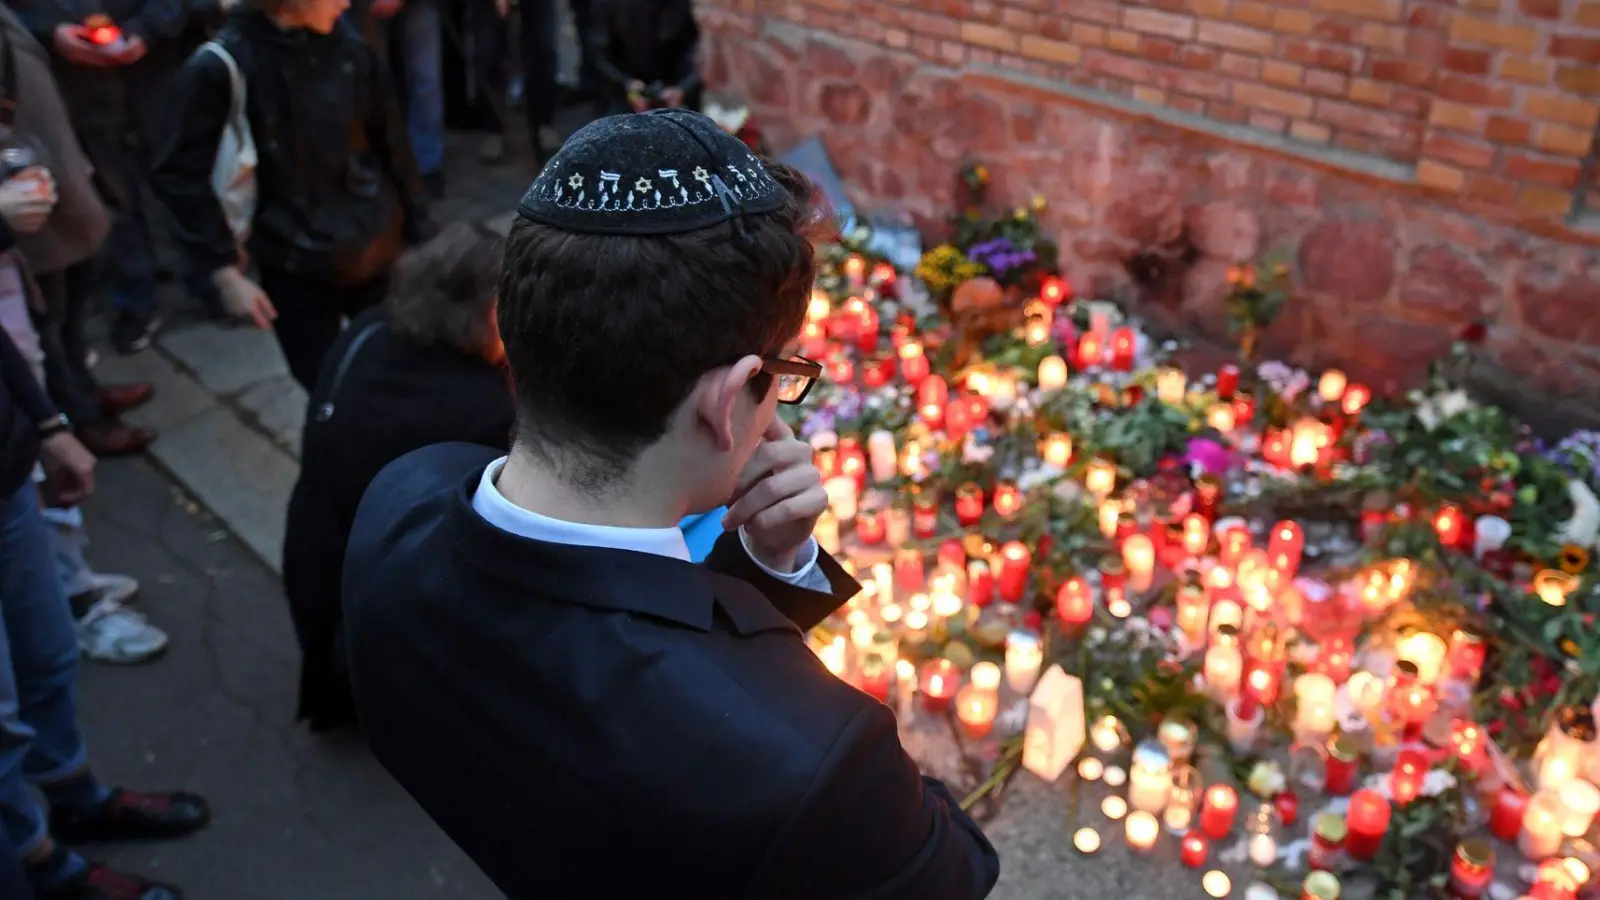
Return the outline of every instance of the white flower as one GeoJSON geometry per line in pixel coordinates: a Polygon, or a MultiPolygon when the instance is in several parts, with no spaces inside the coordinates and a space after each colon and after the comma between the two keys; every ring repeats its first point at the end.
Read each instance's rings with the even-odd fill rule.
{"type": "Polygon", "coordinates": [[[993,455],[995,451],[993,446],[979,444],[975,438],[969,434],[965,439],[962,450],[962,459],[965,464],[982,464],[988,461],[993,455]]]}
{"type": "Polygon", "coordinates": [[[1282,770],[1275,762],[1263,761],[1255,764],[1251,771],[1247,780],[1247,788],[1256,795],[1263,798],[1275,797],[1286,788],[1287,782],[1282,770]]]}
{"type": "Polygon", "coordinates": [[[1430,797],[1435,797],[1456,786],[1458,780],[1450,773],[1442,769],[1431,769],[1425,777],[1422,789],[1422,795],[1430,797]]]}
{"type": "Polygon", "coordinates": [[[1457,389],[1436,398],[1437,407],[1443,420],[1448,420],[1473,408],[1475,404],[1464,391],[1457,389]]]}
{"type": "Polygon", "coordinates": [[[1567,481],[1567,489],[1574,508],[1573,515],[1559,530],[1561,542],[1586,547],[1594,545],[1600,533],[1600,501],[1585,483],[1576,479],[1567,481]]]}

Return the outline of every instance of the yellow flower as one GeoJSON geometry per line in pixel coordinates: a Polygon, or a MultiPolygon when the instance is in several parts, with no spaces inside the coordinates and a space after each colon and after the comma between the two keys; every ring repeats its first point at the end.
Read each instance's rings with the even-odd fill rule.
{"type": "Polygon", "coordinates": [[[1561,570],[1570,574],[1580,574],[1588,568],[1590,561],[1590,555],[1586,548],[1579,545],[1569,544],[1562,547],[1559,557],[1559,565],[1561,570]]]}
{"type": "Polygon", "coordinates": [[[1047,207],[1047,199],[1042,195],[1035,195],[1032,199],[1032,207],[1035,212],[1043,212],[1047,207]]]}
{"type": "Polygon", "coordinates": [[[976,179],[981,183],[986,184],[989,180],[989,172],[986,166],[980,164],[974,167],[973,173],[976,179]]]}
{"type": "Polygon", "coordinates": [[[1578,657],[1580,653],[1580,649],[1577,643],[1571,638],[1564,638],[1557,643],[1558,649],[1565,655],[1572,658],[1578,657]]]}
{"type": "Polygon", "coordinates": [[[1023,221],[1027,220],[1029,213],[1026,208],[1019,207],[1015,209],[1013,214],[1015,219],[1019,221],[1023,221]]]}

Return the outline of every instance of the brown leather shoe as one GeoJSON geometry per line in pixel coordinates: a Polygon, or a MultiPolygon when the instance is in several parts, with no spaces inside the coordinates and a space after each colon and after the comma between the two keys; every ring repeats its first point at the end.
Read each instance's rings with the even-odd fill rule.
{"type": "Polygon", "coordinates": [[[102,385],[93,398],[104,416],[113,417],[144,404],[152,398],[155,392],[154,384],[148,382],[136,382],[127,384],[109,385],[102,385]]]}
{"type": "Polygon", "coordinates": [[[144,452],[157,436],[154,431],[130,426],[113,419],[78,426],[76,431],[78,438],[89,451],[98,457],[110,457],[134,455],[144,452]]]}

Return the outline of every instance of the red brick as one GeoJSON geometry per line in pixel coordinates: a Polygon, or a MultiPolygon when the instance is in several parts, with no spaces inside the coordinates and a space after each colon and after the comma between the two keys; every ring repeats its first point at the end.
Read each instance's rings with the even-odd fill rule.
{"type": "Polygon", "coordinates": [[[1356,42],[1364,46],[1399,53],[1406,52],[1408,35],[1407,31],[1401,27],[1371,23],[1363,23],[1356,36],[1356,42]]]}
{"type": "Polygon", "coordinates": [[[1424,160],[1417,165],[1416,176],[1419,183],[1426,187],[1451,193],[1459,192],[1465,185],[1467,175],[1459,169],[1429,160],[1424,160]]]}
{"type": "Polygon", "coordinates": [[[1312,14],[1304,10],[1280,8],[1274,11],[1272,26],[1274,30],[1296,34],[1308,34],[1313,31],[1315,22],[1312,14]]]}
{"type": "Polygon", "coordinates": [[[1311,7],[1315,9],[1386,21],[1398,21],[1402,18],[1404,7],[1402,0],[1310,0],[1311,7]]]}
{"type": "Polygon", "coordinates": [[[884,39],[887,46],[896,49],[906,49],[910,44],[910,34],[903,29],[899,28],[890,28],[885,31],[884,39]]]}
{"type": "Polygon", "coordinates": [[[1198,24],[1197,37],[1200,42],[1269,56],[1274,50],[1274,39],[1271,33],[1250,28],[1223,23],[1205,21],[1198,24]]]}
{"type": "Polygon", "coordinates": [[[940,41],[938,48],[938,59],[942,62],[954,66],[960,66],[966,61],[968,48],[962,43],[951,41],[940,41]]]}
{"type": "Polygon", "coordinates": [[[1505,115],[1490,115],[1484,133],[1488,140],[1501,144],[1525,145],[1531,140],[1533,127],[1531,122],[1505,115]]]}
{"type": "Polygon", "coordinates": [[[1581,170],[1580,164],[1577,160],[1523,153],[1509,153],[1503,170],[1507,177],[1523,182],[1530,182],[1568,189],[1576,187],[1581,170]]]}
{"type": "Polygon", "coordinates": [[[1246,124],[1248,120],[1249,110],[1245,107],[1235,104],[1218,101],[1214,101],[1207,105],[1207,115],[1212,118],[1236,124],[1246,124]]]}
{"type": "Polygon", "coordinates": [[[1317,123],[1300,120],[1292,122],[1289,129],[1290,136],[1296,139],[1317,144],[1327,144],[1331,138],[1332,132],[1328,127],[1317,123]]]}
{"type": "Polygon", "coordinates": [[[1168,106],[1173,109],[1198,115],[1204,114],[1206,109],[1206,100],[1185,94],[1174,93],[1168,96],[1168,106]]]}
{"type": "Polygon", "coordinates": [[[1510,104],[1512,92],[1509,88],[1481,80],[1452,74],[1448,74],[1438,79],[1435,88],[1437,95],[1450,101],[1483,107],[1498,108],[1507,108],[1510,104]]]}
{"type": "Polygon", "coordinates": [[[1218,56],[1217,52],[1211,49],[1194,45],[1187,45],[1183,47],[1178,62],[1188,68],[1203,70],[1211,70],[1217,66],[1218,56]]]}
{"type": "Polygon", "coordinates": [[[1493,145],[1443,132],[1435,132],[1424,142],[1421,152],[1424,157],[1441,160],[1466,169],[1488,169],[1494,161],[1496,149],[1493,145]]]}
{"type": "Polygon", "coordinates": [[[1313,105],[1312,98],[1303,94],[1281,90],[1253,83],[1241,82],[1233,86],[1233,98],[1235,102],[1246,106],[1283,114],[1297,118],[1305,118],[1310,115],[1313,105]]]}
{"type": "Polygon", "coordinates": [[[1001,10],[1000,25],[1017,31],[1030,33],[1038,31],[1038,18],[1034,13],[1012,7],[1006,7],[1001,10]]]}
{"type": "Polygon", "coordinates": [[[1555,93],[1534,93],[1525,97],[1522,110],[1535,118],[1547,121],[1559,122],[1585,128],[1594,128],[1600,116],[1600,103],[1582,100],[1555,93]]]}
{"type": "Polygon", "coordinates": [[[1555,217],[1569,215],[1573,204],[1573,198],[1569,193],[1548,188],[1531,186],[1523,188],[1519,196],[1518,205],[1524,212],[1555,217]]]}
{"type": "Polygon", "coordinates": [[[1338,43],[1349,43],[1354,40],[1356,28],[1353,22],[1345,19],[1334,17],[1323,17],[1317,21],[1311,33],[1316,39],[1338,43]]]}
{"type": "Polygon", "coordinates": [[[1290,41],[1285,48],[1285,57],[1291,61],[1305,65],[1336,70],[1349,73],[1356,69],[1357,57],[1353,51],[1347,48],[1311,41],[1290,41]]]}
{"type": "Polygon", "coordinates": [[[1535,18],[1550,19],[1560,19],[1562,5],[1561,0],[1519,0],[1518,5],[1522,13],[1535,18]]]}
{"type": "Polygon", "coordinates": [[[997,26],[968,21],[961,24],[961,37],[966,43],[1005,52],[1014,52],[1016,48],[1016,34],[997,26]]]}
{"type": "Polygon", "coordinates": [[[1169,63],[1177,60],[1180,52],[1180,44],[1164,38],[1154,37],[1148,37],[1144,39],[1142,53],[1147,58],[1158,62],[1169,63]]]}
{"type": "Polygon", "coordinates": [[[1374,60],[1369,70],[1373,78],[1416,87],[1429,87],[1434,83],[1436,74],[1435,70],[1424,64],[1410,60],[1393,58],[1374,60]]]}
{"type": "Polygon", "coordinates": [[[1073,23],[1070,32],[1070,39],[1076,43],[1088,46],[1103,46],[1106,42],[1106,30],[1101,26],[1084,23],[1073,23]]]}
{"type": "Polygon", "coordinates": [[[1577,60],[1583,62],[1600,64],[1600,37],[1591,38],[1557,34],[1552,37],[1550,43],[1550,54],[1558,58],[1577,60]]]}
{"type": "Polygon", "coordinates": [[[1258,110],[1252,110],[1246,123],[1252,127],[1270,132],[1281,133],[1287,128],[1289,120],[1283,116],[1258,110]]]}
{"type": "Polygon", "coordinates": [[[1578,9],[1575,22],[1580,26],[1588,28],[1600,28],[1600,2],[1589,1],[1581,4],[1578,9]]]}
{"type": "Polygon", "coordinates": [[[1555,83],[1569,93],[1591,96],[1600,96],[1600,66],[1582,65],[1562,66],[1556,73],[1555,83]]]}
{"type": "Polygon", "coordinates": [[[1117,25],[1120,21],[1120,5],[1112,0],[1075,0],[1066,10],[1076,19],[1084,20],[1106,25],[1117,25]]]}
{"type": "Polygon", "coordinates": [[[1487,51],[1451,47],[1446,50],[1442,67],[1451,71],[1475,75],[1486,75],[1491,71],[1492,55],[1487,51]]]}
{"type": "Polygon", "coordinates": [[[1317,102],[1315,119],[1343,130],[1352,130],[1377,137],[1390,138],[1400,138],[1406,136],[1409,132],[1404,118],[1387,112],[1336,101],[1324,99],[1317,102]]]}
{"type": "Polygon", "coordinates": [[[1586,156],[1592,148],[1594,141],[1592,130],[1586,129],[1582,130],[1548,123],[1540,123],[1534,144],[1540,149],[1552,153],[1576,158],[1586,156]]]}
{"type": "Polygon", "coordinates": [[[1250,0],[1239,0],[1235,4],[1231,18],[1235,21],[1248,25],[1266,28],[1274,27],[1275,11],[1272,6],[1250,0]]]}
{"type": "Polygon", "coordinates": [[[1523,57],[1508,56],[1502,60],[1500,67],[1501,77],[1529,84],[1542,86],[1551,83],[1551,63],[1546,60],[1536,60],[1523,57]]]}
{"type": "Polygon", "coordinates": [[[1348,87],[1348,77],[1342,74],[1318,69],[1314,69],[1306,71],[1304,83],[1306,88],[1315,93],[1341,97],[1345,95],[1348,87]]]}
{"type": "Polygon", "coordinates": [[[1174,14],[1133,6],[1128,6],[1123,9],[1122,25],[1126,28],[1143,33],[1159,35],[1180,40],[1191,40],[1195,32],[1195,19],[1191,16],[1174,14]]]}
{"type": "Polygon", "coordinates": [[[1515,204],[1518,188],[1516,183],[1484,173],[1470,173],[1466,176],[1463,196],[1475,200],[1500,206],[1510,206],[1515,204]]]}
{"type": "Polygon", "coordinates": [[[1540,35],[1534,27],[1523,25],[1513,25],[1491,18],[1481,18],[1457,14],[1451,21],[1450,36],[1453,41],[1484,44],[1508,49],[1522,53],[1532,53],[1538,44],[1540,35]]]}
{"type": "Polygon", "coordinates": [[[1393,91],[1388,107],[1391,111],[1408,116],[1422,118],[1426,117],[1433,103],[1432,96],[1424,92],[1402,87],[1396,87],[1393,91]]]}
{"type": "Polygon", "coordinates": [[[1249,80],[1254,80],[1260,78],[1262,73],[1262,62],[1259,58],[1228,52],[1221,54],[1217,69],[1227,75],[1249,80]]]}
{"type": "Polygon", "coordinates": [[[1226,16],[1230,0],[1188,0],[1185,8],[1203,18],[1222,18],[1226,16]]]}
{"type": "Polygon", "coordinates": [[[1168,80],[1163,69],[1155,64],[1129,57],[1097,52],[1091,55],[1086,54],[1085,64],[1091,72],[1140,84],[1164,86],[1168,80]]]}

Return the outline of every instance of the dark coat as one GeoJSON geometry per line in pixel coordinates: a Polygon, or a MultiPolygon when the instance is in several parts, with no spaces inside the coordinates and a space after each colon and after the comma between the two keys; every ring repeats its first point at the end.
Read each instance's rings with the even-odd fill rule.
{"type": "Polygon", "coordinates": [[[303,655],[298,716],[319,731],[353,722],[348,680],[341,653],[341,572],[348,538],[361,496],[382,467],[415,449],[439,442],[468,441],[506,449],[514,420],[514,406],[504,374],[487,361],[443,347],[419,348],[393,334],[382,309],[371,310],[358,317],[332,347],[311,397],[302,443],[301,473],[289,501],[283,556],[283,581],[303,655]],[[371,329],[355,354],[348,353],[354,341],[371,329]],[[331,416],[318,414],[332,405],[331,416]]]}
{"type": "Polygon", "coordinates": [[[390,465],[372,484],[359,510],[346,561],[345,602],[355,699],[374,754],[430,815],[512,900],[599,898],[974,900],[988,895],[1000,868],[992,847],[939,781],[923,777],[899,743],[895,718],[884,705],[833,676],[807,647],[802,634],[860,588],[826,553],[818,558],[834,589],[831,595],[794,587],[765,574],[745,555],[735,534],[724,535],[704,565],[623,550],[560,545],[521,538],[488,525],[471,507],[471,497],[496,451],[450,444],[421,450],[390,465]]]}
{"type": "Polygon", "coordinates": [[[80,144],[62,96],[53,77],[49,56],[10,7],[0,7],[0,66],[7,55],[14,60],[17,97],[6,98],[17,103],[13,129],[23,140],[33,142],[44,155],[43,165],[51,171],[57,186],[59,200],[44,228],[34,234],[16,236],[17,245],[35,274],[55,273],[90,259],[98,250],[109,228],[109,214],[95,187],[93,167],[80,144]]]}
{"type": "MultiPolygon", "coordinates": [[[[233,12],[216,38],[236,58],[247,85],[246,110],[257,152],[258,205],[248,246],[258,265],[317,282],[333,284],[364,282],[384,275],[405,244],[403,238],[420,241],[429,231],[423,189],[387,70],[369,45],[346,27],[321,36],[302,29],[284,30],[256,11],[233,12]]],[[[205,272],[236,264],[239,254],[209,180],[233,98],[229,71],[216,54],[196,52],[172,80],[168,138],[158,151],[152,179],[156,191],[173,213],[179,242],[205,272]]]]}
{"type": "Polygon", "coordinates": [[[595,8],[584,57],[592,62],[601,79],[607,110],[628,111],[628,83],[635,80],[657,88],[678,87],[685,92],[685,107],[700,109],[703,85],[698,65],[700,34],[690,0],[604,0],[595,8]]]}

